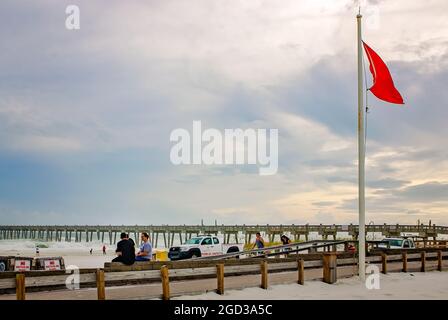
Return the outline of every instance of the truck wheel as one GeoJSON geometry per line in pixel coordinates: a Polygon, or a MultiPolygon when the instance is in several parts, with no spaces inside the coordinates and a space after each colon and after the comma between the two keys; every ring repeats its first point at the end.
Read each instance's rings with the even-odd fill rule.
{"type": "MultiPolygon", "coordinates": [[[[237,247],[230,247],[227,252],[228,253],[232,253],[239,252],[239,248],[237,247]]],[[[240,257],[239,255],[234,257],[237,259],[241,258],[240,257]]]]}
{"type": "Polygon", "coordinates": [[[201,254],[199,250],[195,250],[191,251],[190,257],[192,258],[196,258],[201,257],[201,254]]]}

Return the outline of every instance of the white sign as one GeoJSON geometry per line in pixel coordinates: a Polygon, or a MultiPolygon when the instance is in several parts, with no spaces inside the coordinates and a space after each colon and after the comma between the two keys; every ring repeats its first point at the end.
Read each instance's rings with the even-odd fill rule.
{"type": "Polygon", "coordinates": [[[15,260],[14,271],[21,271],[19,272],[26,271],[30,271],[31,263],[31,261],[29,260],[19,260],[17,259],[15,260]]]}
{"type": "Polygon", "coordinates": [[[44,263],[44,269],[47,270],[52,271],[57,270],[61,270],[61,269],[60,265],[59,260],[45,260],[44,263]]]}

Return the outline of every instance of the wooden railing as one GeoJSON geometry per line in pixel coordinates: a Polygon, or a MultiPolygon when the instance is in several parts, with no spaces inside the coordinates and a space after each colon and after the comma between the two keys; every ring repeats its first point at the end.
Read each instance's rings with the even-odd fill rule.
{"type": "Polygon", "coordinates": [[[428,247],[437,248],[448,248],[448,240],[414,240],[416,247],[421,248],[430,248],[428,247]]]}
{"type": "Polygon", "coordinates": [[[337,246],[345,246],[351,243],[355,244],[358,241],[344,240],[339,241],[331,240],[312,240],[314,241],[298,242],[294,242],[289,244],[272,246],[261,248],[253,249],[237,252],[228,253],[220,255],[209,256],[199,257],[194,260],[214,260],[227,259],[244,256],[245,257],[254,257],[261,258],[271,256],[277,256],[305,251],[311,252],[315,251],[316,253],[320,248],[324,251],[337,251],[337,246]]]}
{"type": "MultiPolygon", "coordinates": [[[[215,265],[197,268],[169,269],[165,264],[157,270],[105,272],[103,269],[91,270],[79,274],[79,284],[95,284],[98,292],[97,296],[99,300],[106,299],[106,284],[111,285],[116,281],[149,280],[160,282],[162,286],[162,299],[170,299],[170,280],[185,279],[185,278],[196,279],[203,277],[217,277],[216,293],[224,294],[224,282],[225,276],[233,275],[254,274],[259,273],[261,276],[260,287],[268,289],[268,272],[280,272],[297,270],[297,283],[304,284],[304,268],[323,268],[323,280],[328,283],[334,283],[336,279],[335,267],[340,266],[357,265],[356,257],[337,259],[337,252],[323,253],[320,260],[304,260],[300,258],[295,261],[279,262],[277,260],[263,259],[255,264],[235,264],[225,265],[222,261],[215,265]]],[[[53,286],[62,286],[66,284],[67,274],[49,275],[45,271],[43,276],[38,274],[42,271],[33,271],[29,277],[22,273],[17,273],[10,277],[0,279],[0,289],[16,289],[17,300],[25,300],[26,287],[35,289],[53,286]]],[[[403,265],[402,271],[407,272],[408,268],[407,264],[409,260],[417,260],[421,262],[420,272],[426,271],[426,264],[428,259],[437,260],[437,270],[442,271],[443,267],[443,259],[448,256],[448,251],[436,251],[438,252],[404,253],[389,255],[384,254],[366,257],[367,264],[382,264],[381,272],[388,273],[388,262],[398,262],[402,261],[403,265]]]]}

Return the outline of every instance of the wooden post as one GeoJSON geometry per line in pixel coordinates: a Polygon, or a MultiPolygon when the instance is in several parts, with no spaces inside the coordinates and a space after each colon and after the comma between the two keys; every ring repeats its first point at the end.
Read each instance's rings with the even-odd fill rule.
{"type": "Polygon", "coordinates": [[[217,271],[217,294],[223,295],[224,293],[224,264],[222,263],[216,265],[217,271]]]}
{"type": "Polygon", "coordinates": [[[97,292],[97,296],[98,300],[105,300],[105,283],[104,270],[98,269],[97,268],[96,275],[97,292]]]}
{"type": "Polygon", "coordinates": [[[437,270],[440,271],[442,271],[443,267],[443,262],[442,251],[440,250],[438,251],[437,252],[438,262],[438,266],[437,270]]]}
{"type": "Polygon", "coordinates": [[[260,267],[261,271],[261,288],[266,289],[268,288],[268,268],[267,261],[263,260],[261,263],[260,267]]]}
{"type": "Polygon", "coordinates": [[[298,284],[303,285],[304,285],[304,261],[303,259],[299,259],[298,262],[298,284]]]}
{"type": "Polygon", "coordinates": [[[408,268],[407,267],[407,252],[403,252],[402,255],[403,264],[403,268],[402,270],[403,272],[407,272],[408,268]]]}
{"type": "Polygon", "coordinates": [[[164,300],[168,300],[170,299],[170,295],[169,276],[168,267],[165,265],[161,267],[161,271],[162,287],[163,292],[162,295],[162,299],[164,300]]]}
{"type": "Polygon", "coordinates": [[[421,272],[426,272],[426,252],[424,251],[422,252],[421,253],[421,272]]]}
{"type": "Polygon", "coordinates": [[[382,254],[382,272],[383,274],[387,274],[387,254],[383,253],[382,254]]]}
{"type": "Polygon", "coordinates": [[[323,281],[327,283],[332,284],[336,282],[337,280],[337,261],[336,257],[337,257],[335,253],[324,253],[323,256],[323,281]]]}
{"type": "Polygon", "coordinates": [[[16,296],[17,300],[25,300],[25,275],[22,273],[18,273],[20,274],[16,274],[16,296]]]}

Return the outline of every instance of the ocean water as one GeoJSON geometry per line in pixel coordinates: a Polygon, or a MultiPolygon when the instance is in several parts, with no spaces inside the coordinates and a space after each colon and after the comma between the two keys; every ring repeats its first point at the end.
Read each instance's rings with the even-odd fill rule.
{"type": "MultiPolygon", "coordinates": [[[[93,249],[101,250],[103,243],[97,241],[89,242],[67,242],[63,241],[61,242],[36,240],[24,239],[16,239],[12,240],[0,240],[0,252],[7,251],[33,251],[34,253],[36,247],[39,246],[40,250],[48,249],[57,250],[82,251],[93,249]]],[[[108,243],[105,247],[110,247],[108,243]]]]}

